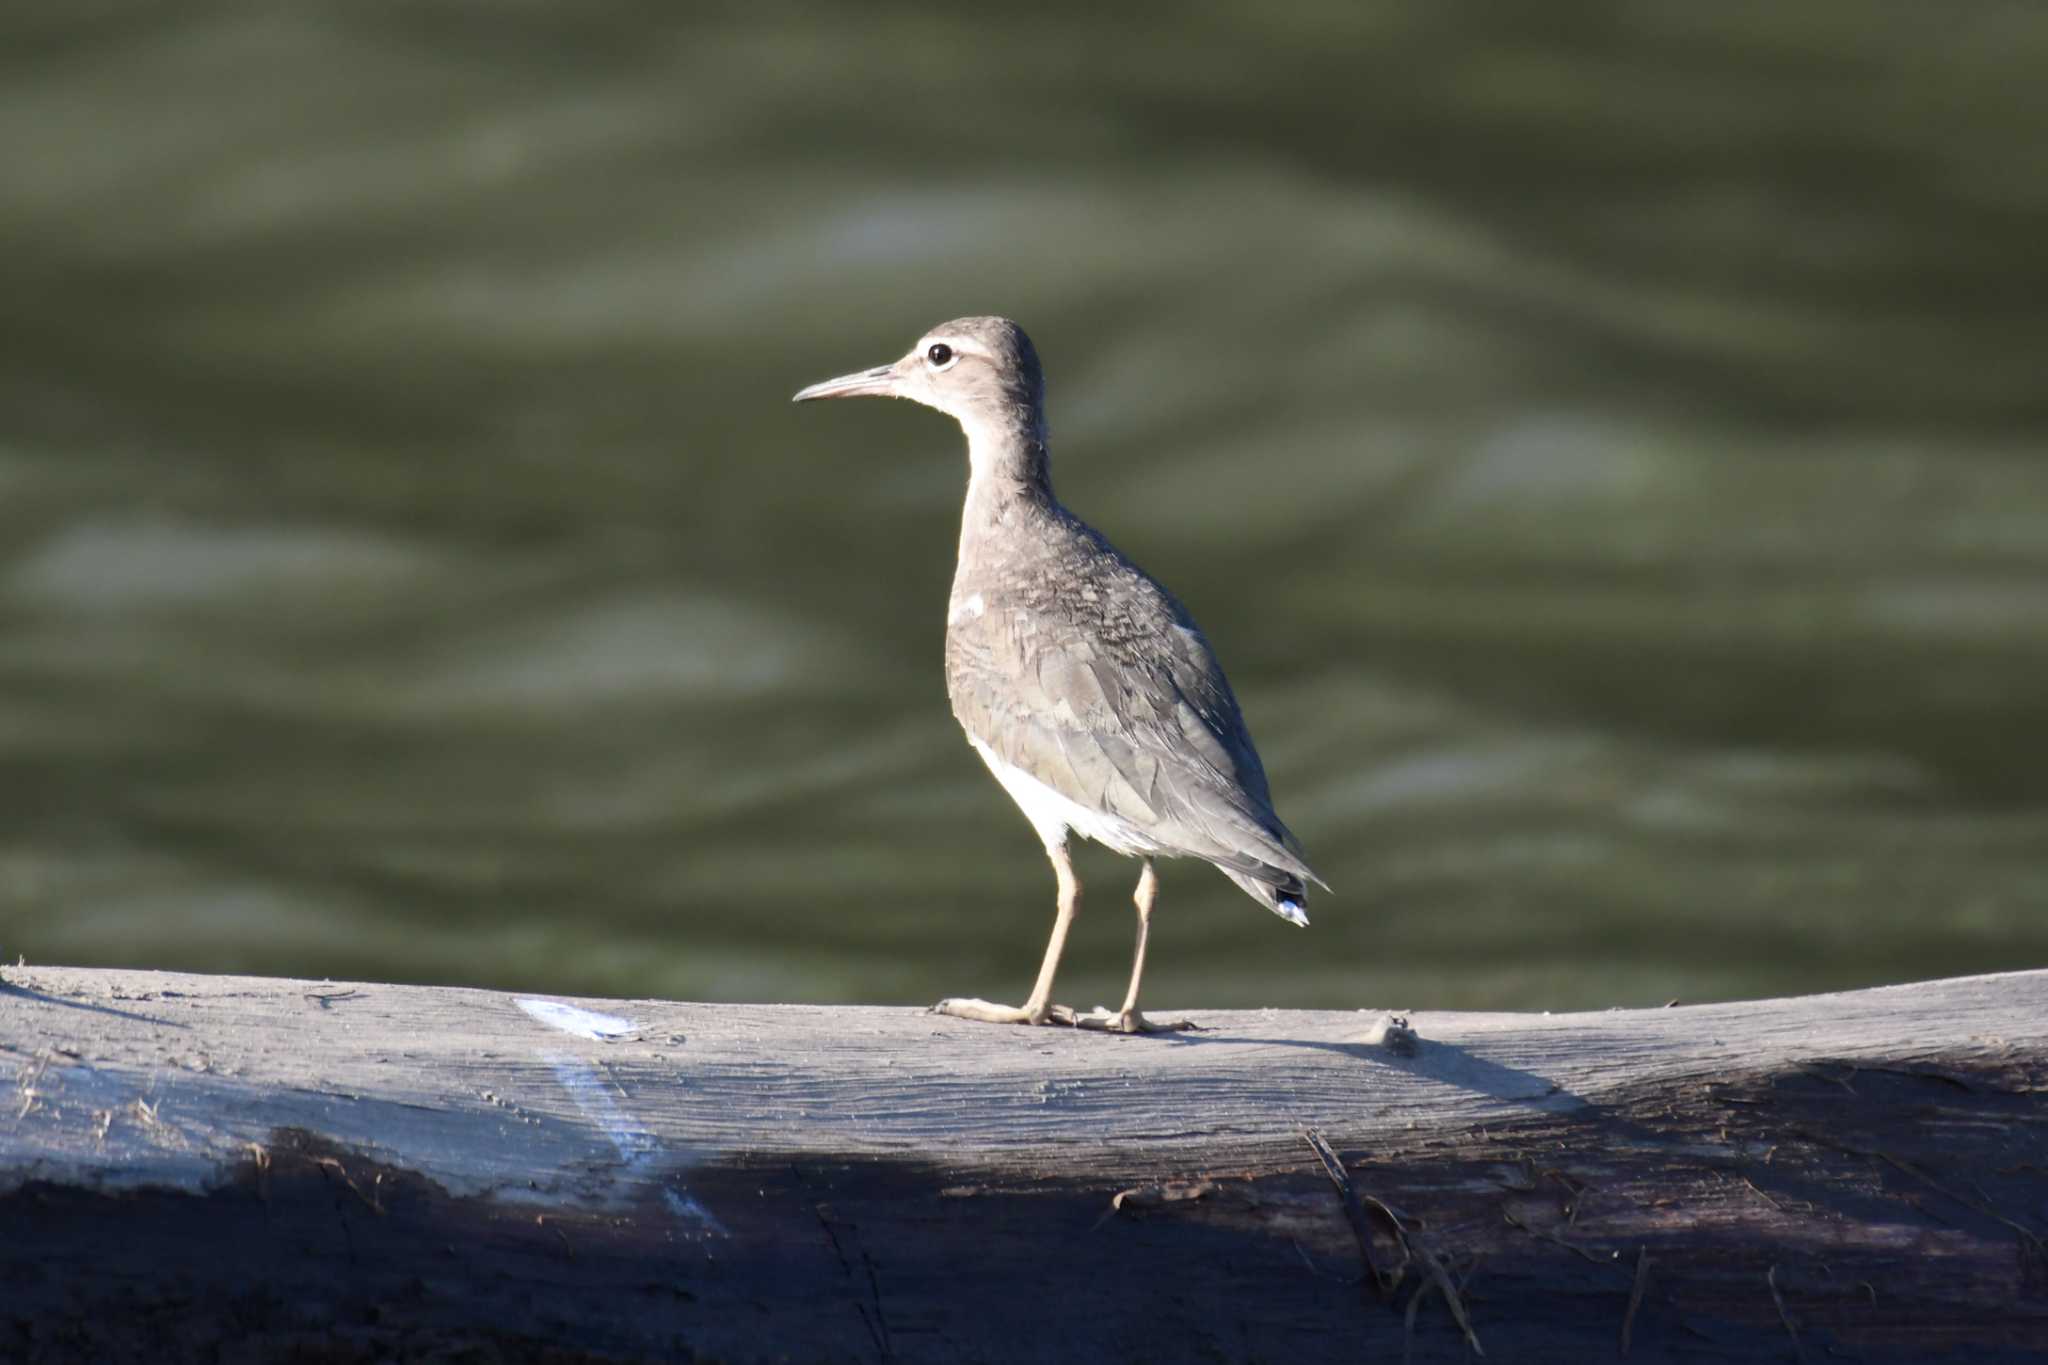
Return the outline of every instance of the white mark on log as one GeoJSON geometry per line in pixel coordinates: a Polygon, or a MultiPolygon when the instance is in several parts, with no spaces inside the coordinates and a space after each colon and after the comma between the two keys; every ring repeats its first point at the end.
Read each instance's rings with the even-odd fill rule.
{"type": "Polygon", "coordinates": [[[516,1002],[521,1011],[541,1023],[572,1035],[598,1041],[607,1041],[631,1035],[639,1030],[639,1026],[628,1020],[556,1001],[526,998],[519,998],[516,1002]]]}
{"type": "MultiPolygon", "coordinates": [[[[622,1109],[592,1066],[569,1053],[547,1052],[540,1054],[586,1119],[604,1135],[618,1153],[626,1174],[658,1180],[657,1166],[664,1152],[660,1141],[622,1109]]],[[[672,1212],[695,1223],[708,1235],[728,1236],[726,1228],[693,1196],[675,1186],[663,1185],[663,1201],[672,1212]]]]}
{"type": "Polygon", "coordinates": [[[612,1144],[629,1172],[637,1173],[649,1166],[660,1153],[660,1144],[644,1127],[634,1122],[619,1106],[591,1066],[575,1056],[557,1052],[543,1052],[541,1057],[552,1069],[557,1079],[583,1114],[612,1144]]]}
{"type": "Polygon", "coordinates": [[[724,1237],[731,1235],[720,1221],[693,1196],[685,1191],[666,1186],[663,1190],[664,1203],[674,1214],[698,1223],[708,1235],[724,1237]]]}

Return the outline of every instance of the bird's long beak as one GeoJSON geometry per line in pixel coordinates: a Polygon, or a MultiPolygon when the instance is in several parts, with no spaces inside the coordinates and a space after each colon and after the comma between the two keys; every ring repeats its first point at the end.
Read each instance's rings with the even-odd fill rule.
{"type": "Polygon", "coordinates": [[[890,396],[895,392],[896,375],[894,366],[884,366],[831,379],[806,387],[793,396],[792,402],[864,396],[890,396]]]}

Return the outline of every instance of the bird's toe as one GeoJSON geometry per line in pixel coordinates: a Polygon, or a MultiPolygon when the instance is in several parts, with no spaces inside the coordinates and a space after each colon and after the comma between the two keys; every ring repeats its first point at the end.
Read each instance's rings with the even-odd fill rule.
{"type": "Polygon", "coordinates": [[[1118,1031],[1137,1034],[1170,1032],[1199,1031],[1199,1026],[1189,1019],[1152,1020],[1135,1009],[1117,1015],[1118,1031]]]}
{"type": "Polygon", "coordinates": [[[947,998],[938,1002],[929,1009],[930,1013],[982,1022],[1034,1025],[1049,1022],[1050,1010],[1033,1011],[1026,1008],[1001,1005],[977,998],[947,998]]]}
{"type": "Polygon", "coordinates": [[[1154,1020],[1135,1009],[1113,1012],[1104,1007],[1098,1007],[1095,1011],[1084,1015],[1075,1015],[1068,1010],[1072,1026],[1098,1031],[1127,1034],[1145,1034],[1190,1031],[1200,1031],[1200,1026],[1188,1019],[1154,1020]]]}

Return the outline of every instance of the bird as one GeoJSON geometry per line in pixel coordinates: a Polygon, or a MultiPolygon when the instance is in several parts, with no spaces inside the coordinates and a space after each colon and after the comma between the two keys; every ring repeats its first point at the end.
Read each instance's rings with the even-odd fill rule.
{"type": "Polygon", "coordinates": [[[1137,1003],[1157,890],[1156,858],[1193,858],[1209,862],[1270,912],[1305,928],[1308,883],[1329,887],[1307,864],[1301,844],[1275,812],[1265,771],[1234,693],[1203,632],[1178,599],[1056,499],[1051,481],[1042,366],[1025,330],[1009,318],[975,315],[934,327],[896,362],[809,385],[792,402],[877,396],[912,400],[955,418],[967,439],[968,475],[945,637],[945,674],[951,707],[969,742],[1036,831],[1055,872],[1057,895],[1053,928],[1034,986],[1021,1007],[950,997],[931,1007],[937,1014],[993,1023],[1064,1024],[1126,1034],[1195,1028],[1189,1020],[1148,1020],[1137,1003]],[[1082,890],[1068,849],[1073,834],[1142,861],[1134,898],[1138,926],[1128,990],[1120,1010],[1080,1013],[1052,1002],[1054,981],[1082,890]]]}

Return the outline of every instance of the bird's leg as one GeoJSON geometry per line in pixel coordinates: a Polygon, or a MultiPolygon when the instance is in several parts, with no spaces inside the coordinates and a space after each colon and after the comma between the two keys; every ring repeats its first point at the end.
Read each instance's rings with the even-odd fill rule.
{"type": "Polygon", "coordinates": [[[1131,979],[1119,1016],[1127,1032],[1134,1020],[1142,1023],[1142,1016],[1138,1009],[1138,1001],[1149,930],[1149,923],[1157,891],[1157,878],[1153,861],[1148,858],[1143,860],[1141,874],[1134,892],[1134,901],[1137,919],[1136,937],[1131,979]]]}
{"type": "Polygon", "coordinates": [[[932,1012],[985,1022],[1035,1024],[1076,1021],[1072,1011],[1049,1004],[1053,983],[1071,923],[1077,912],[1081,885],[1075,874],[1065,842],[1046,848],[1058,881],[1058,900],[1055,922],[1034,988],[1023,1007],[1010,1007],[970,998],[948,998],[934,1006],[932,1012]]]}
{"type": "Polygon", "coordinates": [[[1137,1007],[1149,930],[1149,923],[1157,891],[1157,876],[1152,860],[1146,858],[1133,896],[1138,920],[1132,973],[1126,997],[1118,1014],[1112,1017],[1102,1012],[1076,1019],[1078,1025],[1126,1033],[1142,1033],[1192,1030],[1198,1027],[1188,1020],[1157,1022],[1148,1020],[1137,1007]]]}

